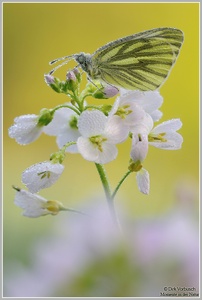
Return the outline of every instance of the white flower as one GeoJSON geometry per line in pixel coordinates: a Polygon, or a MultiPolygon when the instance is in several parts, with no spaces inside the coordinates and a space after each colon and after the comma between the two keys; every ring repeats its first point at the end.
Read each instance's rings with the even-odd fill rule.
{"type": "Polygon", "coordinates": [[[83,157],[87,160],[92,161],[103,164],[107,163],[115,159],[117,155],[118,151],[115,145],[122,142],[127,138],[128,134],[128,130],[125,126],[121,126],[120,119],[118,116],[113,116],[108,118],[101,112],[97,110],[92,111],[86,110],[81,114],[79,119],[78,126],[80,132],[82,136],[78,138],[77,142],[78,150],[83,157]]]}
{"type": "Polygon", "coordinates": [[[19,207],[20,207],[24,210],[22,214],[22,215],[27,217],[34,218],[47,215],[49,214],[56,215],[61,210],[65,210],[65,209],[61,203],[57,201],[49,201],[42,197],[36,194],[33,194],[27,191],[14,187],[13,188],[17,191],[15,196],[14,203],[19,207]]]}
{"type": "Polygon", "coordinates": [[[46,161],[44,162],[35,164],[26,169],[22,174],[22,182],[26,185],[30,192],[35,193],[42,189],[46,188],[50,186],[55,183],[62,173],[64,169],[64,166],[58,163],[53,163],[50,161],[46,161]]]}
{"type": "Polygon", "coordinates": [[[134,104],[139,106],[147,113],[152,117],[153,121],[157,121],[161,118],[162,114],[163,113],[157,109],[162,105],[163,101],[163,98],[158,91],[148,91],[144,92],[140,91],[128,91],[121,89],[120,92],[120,98],[128,99],[128,101],[132,101],[134,104]]]}
{"type": "Polygon", "coordinates": [[[13,186],[13,187],[17,192],[15,197],[14,202],[17,206],[22,208],[24,210],[22,214],[24,216],[31,217],[29,218],[34,218],[50,214],[52,215],[56,215],[57,214],[61,211],[68,211],[81,214],[85,214],[81,212],[73,209],[65,208],[61,202],[54,200],[47,200],[44,198],[40,196],[13,186]]]}
{"type": "Polygon", "coordinates": [[[146,156],[148,152],[148,146],[149,144],[158,148],[169,150],[175,150],[180,149],[183,141],[182,137],[179,133],[175,132],[182,127],[182,123],[179,119],[175,119],[164,122],[152,129],[153,125],[153,121],[149,114],[146,114],[143,120],[138,126],[134,127],[132,140],[132,144],[131,155],[132,161],[129,167],[131,171],[137,172],[136,176],[139,190],[147,195],[149,192],[149,174],[146,170],[142,168],[142,163],[146,156]]]}
{"type": "Polygon", "coordinates": [[[43,126],[38,125],[38,118],[40,117],[34,114],[30,114],[28,115],[23,115],[15,118],[14,120],[15,124],[10,127],[8,133],[11,138],[15,138],[16,142],[22,145],[28,144],[34,141],[39,137],[43,130],[43,126]]]}
{"type": "Polygon", "coordinates": [[[157,126],[150,132],[149,137],[149,144],[158,148],[169,150],[175,150],[180,149],[182,144],[183,140],[182,136],[178,133],[176,131],[180,129],[182,126],[182,122],[178,119],[173,119],[162,123],[157,126]]]}
{"type": "MultiPolygon", "coordinates": [[[[53,136],[57,136],[56,141],[59,148],[62,148],[67,142],[76,141],[80,135],[79,130],[78,132],[77,122],[78,116],[75,112],[68,108],[62,108],[58,110],[57,110],[54,114],[53,120],[46,126],[44,127],[43,132],[49,135],[53,136]]],[[[77,145],[72,145],[66,148],[66,152],[74,153],[78,153],[77,145]]]]}
{"type": "Polygon", "coordinates": [[[173,119],[162,123],[158,125],[152,129],[153,125],[153,122],[150,116],[151,115],[146,114],[146,115],[142,122],[137,125],[132,131],[133,135],[133,139],[137,139],[140,135],[143,135],[148,134],[148,143],[153,146],[159,148],[169,150],[175,150],[180,149],[182,144],[183,140],[182,136],[178,133],[176,131],[180,129],[182,126],[182,122],[178,119],[173,119]]]}

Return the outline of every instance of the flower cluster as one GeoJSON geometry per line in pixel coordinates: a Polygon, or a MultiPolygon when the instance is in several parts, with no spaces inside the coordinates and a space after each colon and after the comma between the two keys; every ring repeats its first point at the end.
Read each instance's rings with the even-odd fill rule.
{"type": "MultiPolygon", "coordinates": [[[[173,119],[162,123],[156,126],[154,124],[160,120],[162,113],[159,109],[163,102],[163,99],[158,90],[143,92],[139,91],[119,90],[113,86],[103,85],[98,82],[88,83],[84,89],[80,92],[81,75],[77,69],[68,72],[65,81],[61,81],[49,74],[45,76],[45,83],[58,93],[63,93],[69,97],[70,101],[50,109],[42,109],[39,115],[25,115],[15,118],[14,123],[9,129],[9,136],[15,139],[19,144],[24,145],[28,144],[34,141],[43,133],[52,136],[56,136],[56,142],[59,148],[58,152],[51,155],[50,161],[43,162],[30,167],[22,173],[22,181],[30,191],[28,192],[18,189],[15,203],[25,209],[24,215],[32,217],[46,214],[48,213],[55,214],[55,210],[50,210],[47,205],[44,206],[45,200],[36,196],[36,203],[44,204],[38,208],[37,213],[29,212],[32,205],[34,196],[27,193],[36,193],[41,189],[49,187],[59,178],[63,171],[64,167],[62,163],[67,153],[78,153],[85,159],[100,165],[106,164],[117,158],[118,151],[116,145],[125,141],[131,138],[131,145],[128,169],[128,175],[135,171],[139,191],[145,194],[149,194],[150,183],[148,171],[143,168],[143,163],[148,153],[149,146],[170,150],[180,149],[183,139],[177,131],[181,128],[182,124],[179,119],[173,119]],[[105,104],[100,106],[88,105],[86,98],[89,96],[101,99],[107,99],[116,95],[117,97],[113,105],[109,105],[105,104]],[[26,207],[24,199],[27,196],[27,205],[26,207]]],[[[120,186],[120,184],[113,194],[108,194],[108,197],[112,199],[120,186]]],[[[58,211],[62,209],[59,204],[58,211]]]]}

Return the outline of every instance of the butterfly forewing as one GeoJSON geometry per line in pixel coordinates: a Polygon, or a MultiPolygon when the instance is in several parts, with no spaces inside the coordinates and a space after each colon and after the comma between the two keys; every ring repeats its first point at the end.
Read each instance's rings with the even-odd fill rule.
{"type": "Polygon", "coordinates": [[[160,87],[165,80],[174,64],[179,53],[179,51],[183,41],[183,34],[180,30],[172,28],[161,28],[151,30],[114,41],[98,49],[92,56],[92,61],[93,67],[99,69],[100,75],[100,79],[110,84],[122,87],[128,89],[136,89],[145,91],[148,90],[154,90],[160,87]]]}

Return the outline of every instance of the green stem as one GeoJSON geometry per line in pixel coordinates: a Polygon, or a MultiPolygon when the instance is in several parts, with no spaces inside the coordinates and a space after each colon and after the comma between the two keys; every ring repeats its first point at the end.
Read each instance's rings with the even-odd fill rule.
{"type": "Polygon", "coordinates": [[[120,226],[116,213],[112,196],[111,197],[111,192],[109,184],[107,177],[106,172],[103,166],[100,164],[95,163],[96,167],[100,177],[105,193],[105,194],[112,219],[113,220],[115,224],[119,229],[120,231],[120,226]]]}
{"type": "Polygon", "coordinates": [[[105,193],[107,200],[108,201],[110,201],[111,197],[111,193],[109,184],[106,173],[104,167],[100,164],[95,163],[96,167],[100,177],[105,193]]]}
{"type": "Polygon", "coordinates": [[[65,151],[67,147],[72,146],[70,145],[74,145],[77,143],[74,141],[69,141],[71,142],[67,142],[61,149],[63,149],[65,151]]]}
{"type": "MultiPolygon", "coordinates": [[[[85,94],[84,92],[84,96],[82,96],[82,103],[83,103],[86,97],[91,96],[92,96],[92,93],[89,93],[85,94]]],[[[80,94],[82,95],[82,93],[80,94]]],[[[84,91],[85,91],[85,90],[84,89],[84,91]]]]}
{"type": "Polygon", "coordinates": [[[73,91],[73,99],[77,104],[79,108],[80,112],[84,111],[83,110],[83,103],[82,98],[80,101],[80,97],[78,95],[78,91],[76,90],[77,91],[73,91]]]}
{"type": "Polygon", "coordinates": [[[125,180],[130,174],[132,171],[128,171],[119,182],[112,195],[111,196],[112,201],[116,195],[116,194],[121,186],[122,184],[125,180]]]}

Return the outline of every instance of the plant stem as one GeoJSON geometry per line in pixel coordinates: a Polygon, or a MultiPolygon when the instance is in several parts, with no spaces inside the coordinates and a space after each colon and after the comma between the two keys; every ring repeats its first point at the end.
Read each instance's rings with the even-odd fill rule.
{"type": "Polygon", "coordinates": [[[112,196],[111,197],[111,192],[109,184],[107,177],[106,172],[103,166],[100,164],[95,163],[96,167],[100,177],[105,193],[105,194],[107,201],[108,205],[111,215],[112,218],[116,226],[120,229],[120,226],[116,213],[112,196]]]}
{"type": "Polygon", "coordinates": [[[132,171],[128,171],[119,182],[112,195],[111,196],[112,201],[116,195],[116,194],[121,186],[122,184],[125,180],[130,174],[132,171]]]}
{"type": "Polygon", "coordinates": [[[72,110],[77,114],[78,114],[79,116],[80,112],[76,107],[70,105],[64,104],[56,106],[53,110],[52,108],[52,111],[55,111],[61,108],[68,108],[72,110]]]}
{"type": "Polygon", "coordinates": [[[111,200],[111,193],[109,184],[106,174],[104,167],[100,164],[95,163],[97,169],[104,189],[107,200],[108,202],[109,200],[110,198],[111,200]]]}

